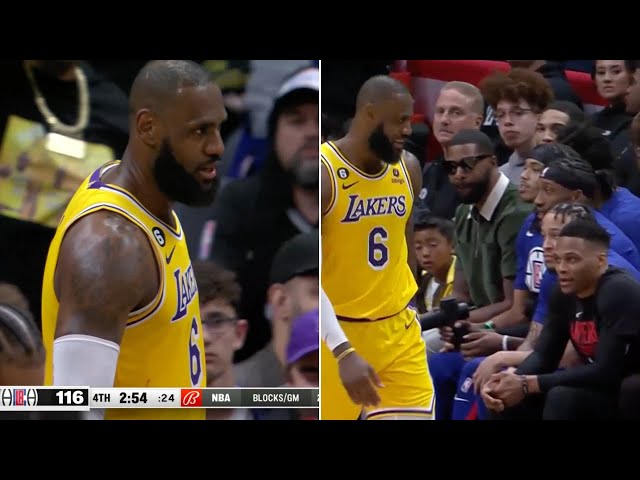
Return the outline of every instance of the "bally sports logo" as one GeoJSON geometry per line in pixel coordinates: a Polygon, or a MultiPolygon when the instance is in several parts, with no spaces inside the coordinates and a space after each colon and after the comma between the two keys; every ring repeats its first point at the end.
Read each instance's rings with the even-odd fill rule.
{"type": "Polygon", "coordinates": [[[200,389],[181,389],[181,407],[201,407],[203,402],[202,393],[200,389]]]}

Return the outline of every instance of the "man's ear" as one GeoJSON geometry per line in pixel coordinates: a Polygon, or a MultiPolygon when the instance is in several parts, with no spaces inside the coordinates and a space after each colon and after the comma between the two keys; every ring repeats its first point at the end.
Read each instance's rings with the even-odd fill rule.
{"type": "Polygon", "coordinates": [[[141,140],[148,146],[154,149],[158,146],[158,133],[159,128],[157,116],[149,109],[141,109],[136,114],[135,121],[136,133],[141,140]]]}
{"type": "Polygon", "coordinates": [[[608,264],[608,255],[606,251],[602,251],[598,256],[598,265],[600,269],[605,268],[608,264]]]}
{"type": "Polygon", "coordinates": [[[245,342],[246,337],[248,329],[248,324],[247,320],[243,319],[236,320],[235,330],[235,334],[234,339],[233,346],[234,352],[242,348],[245,342]]]}

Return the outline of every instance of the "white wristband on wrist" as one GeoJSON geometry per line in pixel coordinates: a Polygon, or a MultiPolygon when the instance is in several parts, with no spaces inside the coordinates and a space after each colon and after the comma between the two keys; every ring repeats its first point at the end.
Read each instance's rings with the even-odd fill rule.
{"type": "Polygon", "coordinates": [[[507,335],[503,335],[502,342],[502,349],[503,351],[507,351],[508,349],[508,342],[509,336],[507,335]]]}

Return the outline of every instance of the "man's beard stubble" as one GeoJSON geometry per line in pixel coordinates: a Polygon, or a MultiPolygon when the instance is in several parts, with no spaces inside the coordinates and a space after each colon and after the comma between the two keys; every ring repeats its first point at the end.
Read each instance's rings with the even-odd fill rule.
{"type": "MultiPolygon", "coordinates": [[[[197,180],[195,176],[198,172],[191,173],[185,170],[183,166],[178,163],[167,140],[165,140],[153,166],[153,171],[154,177],[161,191],[172,201],[180,202],[188,206],[206,206],[211,204],[215,198],[219,185],[219,178],[217,175],[209,185],[204,186],[197,180]]],[[[217,156],[211,159],[217,161],[217,156]]]]}
{"type": "Polygon", "coordinates": [[[317,190],[319,187],[319,172],[318,168],[319,154],[317,158],[310,159],[303,156],[302,151],[310,146],[307,143],[295,153],[292,162],[292,167],[288,172],[294,184],[305,190],[310,191],[317,190]]]}
{"type": "Polygon", "coordinates": [[[458,195],[462,203],[472,205],[477,203],[483,198],[487,191],[488,187],[488,182],[479,182],[471,185],[470,184],[471,190],[463,196],[458,190],[458,195]]]}
{"type": "Polygon", "coordinates": [[[392,143],[384,133],[383,125],[381,122],[370,134],[368,140],[369,149],[379,158],[387,164],[394,164],[400,162],[400,152],[396,152],[392,143]]]}

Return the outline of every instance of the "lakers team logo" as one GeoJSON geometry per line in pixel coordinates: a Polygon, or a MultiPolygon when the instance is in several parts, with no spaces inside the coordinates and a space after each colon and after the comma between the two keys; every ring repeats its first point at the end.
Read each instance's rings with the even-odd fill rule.
{"type": "Polygon", "coordinates": [[[390,215],[396,214],[399,217],[403,217],[407,211],[406,206],[405,195],[366,198],[362,198],[358,195],[349,195],[349,204],[346,216],[340,221],[343,223],[357,222],[362,217],[390,215]]]}
{"type": "Polygon", "coordinates": [[[543,251],[542,247],[535,247],[530,250],[527,261],[526,272],[526,284],[530,292],[539,293],[539,290],[542,277],[546,269],[544,261],[543,251]]]}
{"type": "Polygon", "coordinates": [[[349,171],[345,168],[340,168],[337,170],[337,174],[340,179],[347,179],[349,176],[349,171]]]}
{"type": "Polygon", "coordinates": [[[174,270],[174,275],[176,282],[178,305],[177,310],[172,320],[173,321],[179,320],[186,315],[189,305],[195,296],[198,290],[191,263],[185,272],[181,274],[181,269],[174,270]]]}

